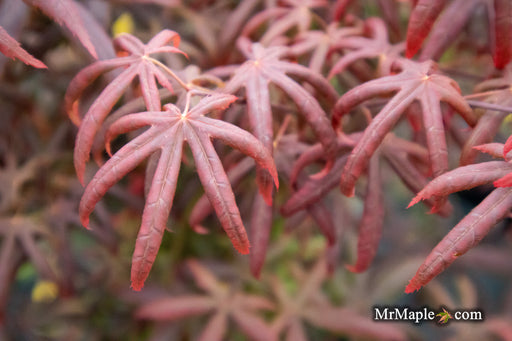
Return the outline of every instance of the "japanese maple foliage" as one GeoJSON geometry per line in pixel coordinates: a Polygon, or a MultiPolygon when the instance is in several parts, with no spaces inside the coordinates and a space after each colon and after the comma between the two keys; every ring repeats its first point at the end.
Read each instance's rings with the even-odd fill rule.
{"type": "MultiPolygon", "coordinates": [[[[270,84],[276,85],[292,100],[298,112],[311,128],[319,145],[299,155],[294,169],[285,166],[292,185],[296,184],[301,168],[321,158],[325,163],[324,170],[308,180],[301,177],[301,187],[282,208],[281,212],[286,216],[304,209],[311,210],[313,216],[320,217],[316,201],[324,197],[337,182],[343,193],[353,197],[357,179],[367,171],[368,177],[363,216],[361,220],[357,262],[350,269],[358,272],[367,269],[376,253],[383,223],[383,212],[379,157],[383,156],[411,190],[417,193],[427,182],[427,176],[437,177],[448,171],[448,149],[445,136],[446,117],[441,102],[447,102],[472,128],[477,122],[477,117],[461,94],[456,82],[438,71],[437,65],[433,61],[416,62],[401,57],[403,44],[392,45],[388,40],[385,22],[377,18],[366,19],[363,28],[357,20],[349,29],[327,24],[312,12],[313,8],[327,6],[324,2],[298,2],[289,2],[283,7],[268,7],[249,20],[237,41],[237,46],[246,61],[237,66],[223,66],[211,70],[208,74],[226,78],[225,85],[215,80],[213,89],[205,89],[182,80],[175,72],[150,55],[162,52],[184,53],[177,49],[180,39],[177,33],[165,29],[144,46],[137,38],[125,34],[115,39],[114,46],[124,54],[115,59],[96,62],[79,73],[70,85],[66,98],[67,108],[73,121],[80,126],[76,144],[75,165],[81,181],[94,140],[105,138],[110,153],[109,142],[114,136],[148,126],[152,126],[120,150],[100,169],[86,189],[81,205],[81,218],[85,226],[94,206],[112,185],[144,159],[152,156],[148,166],[149,192],[133,260],[132,287],[140,289],[155,258],[172,204],[183,144],[189,143],[207,197],[234,245],[242,253],[248,253],[249,243],[231,189],[224,196],[221,191],[230,188],[228,177],[209,139],[218,138],[249,155],[257,161],[256,178],[266,205],[258,198],[254,199],[252,229],[257,245],[257,257],[253,258],[253,272],[258,276],[263,263],[272,217],[270,205],[275,194],[272,183],[277,184],[277,174],[272,158],[283,158],[275,154],[274,129],[278,121],[274,113],[281,105],[272,98],[270,84]],[[339,97],[322,74],[328,57],[335,52],[342,55],[334,62],[329,61],[331,78],[344,72],[350,64],[377,57],[377,78],[363,83],[339,97]],[[337,143],[336,130],[343,130],[342,118],[354,108],[377,96],[393,95],[375,115],[369,110],[368,126],[350,142],[342,133],[337,143]],[[248,114],[249,127],[256,139],[242,131],[230,137],[229,123],[204,117],[211,109],[224,109],[234,98],[216,93],[228,93],[241,95],[248,114]],[[148,112],[117,115],[102,128],[102,123],[132,81],[138,75],[141,94],[148,112]],[[91,106],[81,122],[77,101],[87,86],[102,73],[118,67],[125,68],[105,89],[91,106]],[[415,132],[423,126],[428,153],[417,145],[390,136],[386,147],[385,138],[406,112],[415,132]],[[183,91],[177,101],[185,106],[182,114],[176,106],[169,104],[160,113],[161,101],[156,82],[173,92],[172,82],[183,91]],[[315,39],[321,39],[324,43],[315,49],[310,69],[288,59],[294,56],[300,58],[314,49],[315,39]],[[326,31],[308,32],[314,20],[326,31]],[[297,34],[297,43],[286,46],[289,34],[297,34]],[[196,107],[191,100],[197,95],[206,96],[196,107]],[[332,105],[332,128],[328,121],[328,110],[332,105]],[[262,32],[257,30],[266,22],[271,22],[262,32]],[[190,127],[202,127],[194,134],[190,127]],[[211,180],[221,185],[211,187],[211,180]],[[105,132],[95,137],[100,128],[105,132]],[[423,117],[422,123],[417,119],[420,113],[423,117]],[[296,21],[297,15],[305,20],[296,21]]],[[[443,9],[444,2],[436,2],[431,6],[419,1],[410,20],[406,55],[410,58],[419,47],[409,45],[415,35],[426,36],[435,19],[443,9]]],[[[433,211],[447,216],[450,210],[445,198],[436,194],[428,198],[433,211]]],[[[210,210],[203,199],[190,218],[197,231],[205,230],[198,224],[210,210]]],[[[334,228],[324,219],[317,219],[331,246],[336,242],[334,228]]],[[[230,178],[237,183],[251,168],[238,169],[234,167],[230,178]]],[[[206,36],[198,39],[205,42],[206,36]]]]}
{"type": "Polygon", "coordinates": [[[13,38],[0,26],[0,52],[9,57],[13,58],[17,58],[29,65],[33,66],[37,68],[48,68],[45,64],[32,56],[22,48],[18,42],[13,38]]]}
{"type": "MultiPolygon", "coordinates": [[[[501,220],[508,216],[512,205],[512,184],[511,180],[512,164],[506,161],[490,161],[487,162],[459,167],[436,178],[417,194],[408,206],[411,206],[420,201],[435,196],[446,196],[452,193],[468,189],[484,184],[493,182],[496,187],[488,196],[454,227],[432,251],[421,266],[406,288],[407,293],[413,292],[430,281],[458,258],[480,242],[483,237],[501,220]]],[[[503,155],[503,144],[494,143],[475,147],[479,150],[490,154],[496,157],[503,155]]]]}
{"type": "MultiPolygon", "coordinates": [[[[447,0],[418,0],[412,12],[407,33],[407,45],[406,56],[411,59],[421,47],[423,40],[431,33],[431,37],[422,56],[425,59],[439,57],[442,51],[448,47],[449,43],[461,29],[479,4],[485,5],[488,1],[476,0],[454,0],[445,11],[445,15],[436,23],[436,19],[442,12],[447,3],[447,0]]],[[[511,60],[512,56],[512,4],[507,0],[492,0],[492,6],[486,6],[489,12],[489,34],[492,38],[492,49],[495,66],[500,69],[504,68],[511,60]]]]}
{"type": "Polygon", "coordinates": [[[360,141],[350,155],[342,175],[341,186],[342,192],[349,196],[354,195],[354,187],[357,179],[366,167],[369,159],[389,131],[397,123],[404,111],[416,101],[420,102],[423,112],[423,124],[425,128],[432,173],[434,177],[440,175],[448,169],[447,149],[444,134],[444,127],[440,102],[445,101],[457,111],[470,126],[474,126],[477,120],[471,109],[461,95],[457,84],[451,79],[436,72],[436,65],[430,61],[419,63],[402,59],[395,62],[400,69],[400,73],[373,80],[363,84],[351,90],[342,96],[335,105],[333,116],[333,126],[338,127],[342,116],[347,114],[353,107],[376,95],[397,92],[393,97],[371,121],[360,141]]]}
{"type": "MultiPolygon", "coordinates": [[[[146,126],[151,127],[122,148],[108,161],[100,169],[88,185],[80,203],[80,214],[83,225],[88,226],[89,216],[95,205],[112,185],[146,158],[155,153],[159,153],[159,158],[146,200],[146,204],[132,262],[132,286],[136,291],[141,289],[156,256],[173,202],[182,155],[183,144],[185,140],[191,148],[200,180],[228,236],[237,250],[243,254],[248,254],[250,245],[229,182],[210,139],[218,139],[252,157],[261,168],[267,170],[277,186],[278,182],[276,169],[270,154],[256,138],[238,127],[222,121],[209,118],[204,116],[214,110],[222,110],[237,98],[230,95],[216,94],[204,98],[195,106],[182,112],[175,105],[167,104],[163,112],[148,112],[126,115],[112,124],[107,133],[107,150],[110,151],[109,142],[114,136],[146,126]]],[[[271,204],[272,198],[267,196],[266,200],[271,204]]]]}
{"type": "Polygon", "coordinates": [[[228,320],[234,320],[238,327],[252,340],[270,341],[277,340],[276,333],[261,317],[257,315],[258,311],[275,310],[274,304],[264,297],[238,292],[236,288],[221,281],[205,267],[195,260],[188,260],[188,266],[198,287],[205,291],[206,295],[191,294],[175,297],[160,297],[139,308],[136,313],[137,318],[158,321],[172,321],[213,312],[213,315],[199,335],[196,340],[212,341],[224,340],[228,331],[228,320]]]}
{"type": "MultiPolygon", "coordinates": [[[[492,268],[500,273],[508,287],[511,275],[508,229],[493,228],[510,217],[512,206],[512,138],[508,116],[512,109],[512,2],[508,0],[336,0],[165,1],[161,0],[0,0],[0,185],[0,339],[11,339],[20,326],[40,326],[20,338],[68,339],[80,331],[90,339],[183,339],[217,340],[246,337],[253,340],[299,340],[336,338],[421,339],[407,325],[377,324],[369,315],[370,306],[397,303],[413,306],[446,285],[461,282],[456,268],[492,268]],[[39,300],[54,299],[48,312],[31,321],[20,320],[16,302],[27,290],[18,286],[29,276],[32,293],[52,289],[23,303],[37,312],[49,308],[39,300]],[[442,220],[464,211],[467,205],[452,199],[454,194],[472,206],[455,222],[442,220]],[[95,324],[108,318],[106,336],[95,324]],[[404,295],[423,288],[428,295],[404,295]],[[411,207],[422,201],[426,207],[411,207]],[[70,322],[80,320],[80,328],[70,322]]],[[[505,316],[483,328],[506,340],[505,316]]],[[[512,309],[491,304],[490,316],[509,315],[512,309]]],[[[510,294],[497,287],[498,297],[510,294]]]]}
{"type": "Polygon", "coordinates": [[[164,52],[183,53],[175,46],[179,45],[179,35],[169,30],[163,30],[146,45],[130,34],[125,34],[116,38],[114,44],[118,50],[127,52],[129,56],[95,62],[77,74],[69,86],[65,97],[66,109],[71,120],[80,126],[75,146],[75,166],[80,182],[84,182],[83,175],[96,132],[98,131],[103,121],[135,77],[138,76],[141,83],[141,89],[146,106],[150,110],[160,110],[161,106],[156,81],[172,91],[172,86],[163,71],[157,67],[158,62],[149,55],[164,52]],[[103,73],[125,66],[129,66],[113,80],[103,91],[86,113],[83,122],[78,111],[78,99],[88,85],[103,73]],[[170,42],[174,46],[167,46],[170,42]]]}

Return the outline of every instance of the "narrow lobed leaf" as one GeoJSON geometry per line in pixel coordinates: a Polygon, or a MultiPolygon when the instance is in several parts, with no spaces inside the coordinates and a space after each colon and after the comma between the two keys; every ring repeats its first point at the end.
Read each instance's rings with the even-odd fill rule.
{"type": "Polygon", "coordinates": [[[207,134],[199,128],[191,125],[184,125],[185,137],[192,151],[199,177],[207,195],[226,233],[232,242],[234,247],[242,254],[248,254],[250,245],[230,184],[219,158],[207,134]]]}
{"type": "Polygon", "coordinates": [[[31,55],[25,50],[21,47],[19,43],[12,37],[0,26],[0,52],[8,57],[13,59],[17,58],[26,64],[38,68],[47,68],[47,66],[41,61],[31,55]]]}
{"type": "Polygon", "coordinates": [[[419,0],[413,10],[410,17],[407,32],[406,58],[412,58],[420,48],[424,40],[429,33],[437,17],[441,12],[446,4],[446,0],[419,0]]]}
{"type": "Polygon", "coordinates": [[[512,188],[497,188],[490,194],[455,226],[432,251],[420,267],[405,289],[405,293],[411,293],[419,289],[443,271],[459,257],[478,244],[480,241],[490,230],[494,226],[508,215],[512,206],[512,188]]]}
{"type": "Polygon", "coordinates": [[[225,312],[216,312],[210,319],[198,337],[197,341],[220,341],[224,340],[224,337],[228,329],[228,317],[225,312]]]}
{"type": "Polygon", "coordinates": [[[436,196],[444,197],[450,194],[475,187],[484,184],[492,182],[511,172],[512,170],[512,164],[502,161],[491,161],[488,162],[459,167],[440,176],[434,179],[422,190],[415,197],[408,206],[408,208],[423,200],[436,196]]]}
{"type": "Polygon", "coordinates": [[[357,259],[355,264],[346,267],[353,272],[363,272],[369,267],[376,254],[382,233],[382,228],[384,221],[384,197],[382,191],[382,186],[379,165],[379,155],[377,154],[372,156],[368,169],[368,179],[363,214],[359,226],[359,234],[357,248],[357,259]]]}
{"type": "MultiPolygon", "coordinates": [[[[175,132],[171,131],[172,141],[161,148],[160,157],[158,164],[152,179],[150,190],[147,196],[140,229],[138,233],[134,252],[132,258],[131,281],[133,289],[137,291],[141,289],[149,273],[158,252],[172,205],[176,189],[182,156],[183,142],[183,131],[180,126],[182,122],[179,122],[172,127],[176,127],[175,132]]],[[[168,137],[163,134],[163,138],[168,137]]]]}
{"type": "Polygon", "coordinates": [[[151,302],[145,304],[136,310],[135,315],[136,319],[146,319],[156,321],[172,321],[183,318],[201,315],[215,309],[215,301],[209,297],[194,295],[190,295],[188,296],[173,297],[161,299],[151,302]]]}
{"type": "Polygon", "coordinates": [[[505,67],[509,63],[512,58],[512,3],[508,0],[493,0],[495,17],[494,18],[494,52],[493,57],[496,68],[501,69],[505,67]]]}
{"type": "Polygon", "coordinates": [[[73,0],[24,0],[27,4],[38,8],[61,25],[65,25],[79,40],[92,56],[97,59],[98,57],[94,45],[91,41],[89,34],[85,26],[77,6],[73,0]]]}

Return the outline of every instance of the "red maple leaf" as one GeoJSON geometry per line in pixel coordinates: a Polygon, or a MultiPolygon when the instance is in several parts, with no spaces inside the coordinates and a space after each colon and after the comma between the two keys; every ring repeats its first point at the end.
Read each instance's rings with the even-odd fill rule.
{"type": "Polygon", "coordinates": [[[95,135],[106,117],[131,83],[135,77],[139,78],[141,91],[148,110],[157,111],[161,109],[161,104],[157,85],[157,81],[163,86],[172,91],[172,86],[162,68],[173,77],[173,72],[150,55],[160,53],[183,53],[177,47],[180,41],[179,34],[169,30],[163,30],[154,37],[145,45],[137,38],[129,34],[123,34],[117,37],[114,41],[115,46],[118,51],[129,54],[127,56],[98,61],[83,69],[74,77],[69,86],[65,98],[65,105],[67,113],[75,124],[80,125],[75,144],[74,161],[76,171],[80,182],[84,183],[84,178],[85,165],[89,157],[95,135]],[[89,108],[82,121],[78,111],[78,100],[87,86],[102,74],[117,68],[126,68],[115,79],[110,82],[89,108]],[[174,46],[167,46],[170,42],[174,46]]]}
{"type": "MultiPolygon", "coordinates": [[[[427,185],[410,203],[409,207],[420,201],[436,196],[445,197],[452,193],[472,188],[484,184],[493,182],[498,187],[505,186],[509,187],[498,188],[494,190],[453,228],[438,244],[427,257],[407,286],[404,292],[409,293],[418,290],[443,271],[460,256],[477,245],[498,222],[508,216],[512,207],[512,191],[510,179],[512,178],[512,164],[505,161],[491,161],[459,167],[436,178],[427,185]]],[[[497,157],[503,156],[503,144],[492,143],[476,147],[479,150],[497,157]]]]}
{"type": "Polygon", "coordinates": [[[350,155],[342,175],[341,186],[342,193],[353,197],[355,183],[357,179],[365,169],[371,156],[379,146],[386,135],[398,121],[407,108],[417,101],[421,104],[423,116],[423,124],[426,130],[426,135],[432,173],[434,178],[446,171],[448,167],[447,150],[441,106],[441,101],[446,102],[458,112],[470,126],[475,126],[476,118],[469,106],[461,95],[458,85],[451,79],[436,72],[436,65],[430,61],[419,63],[400,58],[394,63],[402,69],[400,73],[373,80],[352,89],[341,97],[336,104],[332,118],[334,127],[339,127],[341,118],[354,107],[370,98],[378,95],[395,94],[372,120],[365,130],[364,134],[350,155]]]}
{"type": "Polygon", "coordinates": [[[95,205],[111,186],[145,159],[153,155],[159,155],[145,207],[133,257],[131,278],[132,286],[136,291],[141,289],[157,254],[174,197],[182,156],[183,145],[185,141],[191,148],[198,174],[205,191],[234,247],[242,254],[249,253],[249,243],[231,187],[221,162],[213,146],[211,139],[218,139],[252,157],[261,169],[267,170],[277,187],[277,174],[273,160],[269,152],[254,136],[238,127],[220,120],[212,119],[204,116],[212,111],[225,109],[235,100],[235,96],[223,94],[216,94],[204,98],[189,111],[181,112],[175,105],[169,104],[165,106],[166,111],[152,111],[123,116],[111,125],[107,133],[107,151],[110,151],[109,142],[114,136],[148,126],[147,130],[127,144],[102,166],[88,185],[80,203],[80,215],[83,226],[88,226],[89,216],[95,205]]]}
{"type": "Polygon", "coordinates": [[[12,37],[0,26],[0,52],[8,57],[12,58],[16,58],[20,60],[26,64],[38,68],[47,68],[47,66],[42,62],[28,53],[27,51],[23,49],[17,41],[12,37]]]}
{"type": "Polygon", "coordinates": [[[261,311],[274,310],[274,304],[266,298],[252,294],[244,293],[217,279],[215,275],[197,261],[189,259],[188,266],[198,287],[205,291],[205,294],[192,294],[173,297],[165,296],[145,304],[138,309],[136,313],[137,318],[158,321],[173,321],[183,318],[213,313],[203,329],[197,339],[201,341],[211,341],[224,340],[228,331],[228,320],[232,319],[236,324],[251,340],[260,341],[270,341],[277,340],[275,333],[265,321],[257,314],[261,311]]]}

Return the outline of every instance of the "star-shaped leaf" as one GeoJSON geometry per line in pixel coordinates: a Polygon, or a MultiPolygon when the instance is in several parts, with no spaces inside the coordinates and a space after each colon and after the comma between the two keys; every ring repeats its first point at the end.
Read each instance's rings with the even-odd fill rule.
{"type": "Polygon", "coordinates": [[[322,73],[322,67],[326,64],[326,60],[334,48],[348,37],[355,36],[362,33],[362,25],[356,25],[353,27],[339,27],[339,23],[332,23],[324,30],[309,30],[298,34],[293,45],[290,46],[289,50],[292,55],[299,56],[303,55],[311,51],[311,55],[309,63],[309,68],[319,73],[322,73]]]}
{"type": "Polygon", "coordinates": [[[189,260],[188,265],[194,277],[196,284],[207,293],[200,295],[186,295],[175,297],[164,297],[148,303],[139,308],[136,313],[137,318],[158,321],[174,321],[178,319],[206,314],[214,312],[196,340],[211,341],[224,340],[228,331],[228,320],[232,319],[243,332],[252,340],[270,341],[278,339],[266,322],[258,315],[259,311],[270,310],[274,308],[273,303],[263,297],[240,292],[217,279],[215,275],[197,261],[189,260]]]}
{"type": "MultiPolygon", "coordinates": [[[[329,123],[326,114],[315,97],[302,86],[288,76],[294,76],[310,84],[317,90],[317,94],[323,96],[332,104],[338,96],[328,81],[319,74],[301,65],[279,59],[288,52],[285,47],[275,47],[265,48],[259,43],[250,44],[247,40],[241,39],[238,44],[248,60],[235,71],[233,76],[226,85],[224,92],[235,93],[241,88],[245,86],[248,112],[251,128],[254,134],[265,146],[271,153],[273,149],[273,124],[269,84],[272,83],[276,85],[288,95],[297,106],[300,114],[302,114],[313,130],[318,139],[324,147],[327,158],[333,158],[336,142],[336,135],[329,123]]],[[[261,182],[272,183],[263,179],[258,170],[258,176],[261,182]]],[[[271,187],[267,186],[267,193],[271,187]]]]}
{"type": "Polygon", "coordinates": [[[421,104],[423,119],[423,124],[426,130],[426,136],[432,174],[434,178],[446,171],[448,167],[447,150],[441,105],[441,101],[446,102],[458,112],[470,126],[475,126],[476,118],[471,109],[462,96],[456,83],[451,79],[436,72],[436,65],[430,61],[419,63],[402,59],[395,63],[401,68],[401,72],[395,75],[387,76],[367,82],[345,93],[338,101],[334,109],[333,122],[334,127],[339,127],[341,118],[357,105],[372,97],[392,93],[396,93],[374,118],[365,130],[363,136],[350,155],[342,175],[341,186],[342,193],[353,197],[355,183],[357,179],[365,169],[371,156],[379,146],[386,135],[398,121],[406,109],[417,101],[421,104]]]}
{"type": "MultiPolygon", "coordinates": [[[[141,224],[133,257],[131,278],[132,286],[136,291],[141,289],[157,254],[174,197],[182,156],[183,145],[185,141],[191,148],[198,174],[205,191],[234,247],[242,254],[249,253],[249,243],[231,187],[221,162],[210,139],[218,139],[254,159],[260,168],[268,171],[277,187],[277,172],[270,153],[253,135],[231,124],[204,116],[212,111],[225,109],[236,99],[234,95],[216,94],[204,98],[188,112],[181,112],[176,106],[169,104],[165,106],[166,111],[153,111],[134,114],[124,116],[110,126],[107,136],[107,150],[110,150],[108,143],[114,136],[148,126],[147,130],[123,147],[101,167],[87,187],[80,203],[80,217],[84,226],[88,225],[89,216],[95,205],[110,187],[145,159],[156,153],[159,157],[147,197],[141,224]]],[[[271,203],[271,196],[266,199],[271,203]]]]}
{"type": "MultiPolygon", "coordinates": [[[[157,82],[172,91],[172,86],[161,66],[163,65],[150,55],[160,53],[183,53],[177,47],[180,41],[179,35],[173,31],[163,30],[154,37],[145,45],[137,38],[129,34],[123,34],[117,37],[114,41],[115,46],[118,51],[128,55],[112,59],[98,61],[83,69],[74,77],[69,86],[65,98],[65,105],[67,113],[75,124],[80,125],[75,145],[74,162],[79,180],[83,185],[85,165],[88,160],[95,136],[106,117],[134,79],[138,77],[143,98],[147,109],[151,111],[157,111],[161,109],[161,104],[157,86],[157,82]],[[82,120],[78,111],[78,100],[88,85],[101,75],[116,68],[125,68],[102,92],[96,99],[90,107],[82,120]]],[[[173,72],[165,68],[168,73],[173,72]]]]}
{"type": "Polygon", "coordinates": [[[305,322],[307,323],[332,332],[355,337],[370,338],[377,338],[381,340],[406,340],[403,332],[394,326],[390,325],[385,326],[357,313],[354,309],[347,307],[340,307],[332,305],[322,290],[321,287],[327,276],[327,264],[324,258],[320,258],[312,269],[306,270],[296,266],[291,268],[295,271],[299,289],[292,296],[286,289],[283,283],[276,279],[272,282],[274,291],[280,304],[280,310],[273,322],[273,328],[280,334],[286,334],[285,340],[293,340],[308,341],[307,335],[304,329],[305,322]]]}

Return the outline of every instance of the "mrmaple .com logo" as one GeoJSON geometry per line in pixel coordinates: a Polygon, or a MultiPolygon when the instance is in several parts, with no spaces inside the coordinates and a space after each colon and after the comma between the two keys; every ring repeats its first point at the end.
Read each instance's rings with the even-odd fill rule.
{"type": "Polygon", "coordinates": [[[373,308],[373,319],[376,321],[409,321],[418,324],[425,321],[429,322],[432,321],[441,324],[445,324],[451,321],[484,321],[484,315],[482,311],[478,309],[470,310],[460,310],[448,311],[446,308],[442,307],[436,311],[428,307],[423,307],[418,309],[414,309],[406,306],[395,307],[387,306],[377,306],[373,308]]]}

